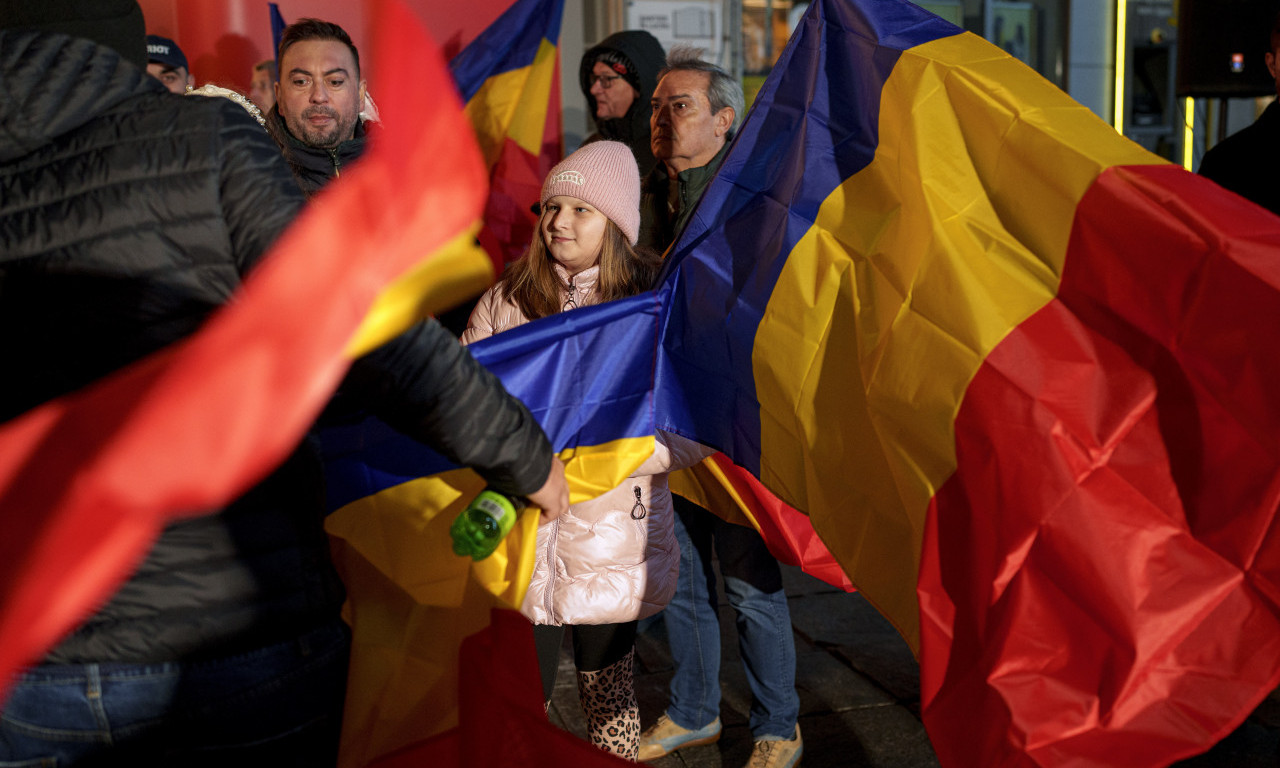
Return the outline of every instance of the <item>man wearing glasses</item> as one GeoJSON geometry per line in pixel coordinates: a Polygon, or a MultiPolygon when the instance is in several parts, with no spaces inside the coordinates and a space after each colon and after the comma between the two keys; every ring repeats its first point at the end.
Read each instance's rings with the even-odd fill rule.
{"type": "Polygon", "coordinates": [[[596,125],[596,132],[589,136],[584,143],[607,139],[626,143],[635,155],[641,176],[645,177],[657,163],[650,146],[650,109],[649,98],[657,84],[657,73],[664,63],[665,54],[661,45],[649,32],[638,30],[628,30],[611,35],[585,53],[581,61],[580,76],[581,87],[596,125]]]}

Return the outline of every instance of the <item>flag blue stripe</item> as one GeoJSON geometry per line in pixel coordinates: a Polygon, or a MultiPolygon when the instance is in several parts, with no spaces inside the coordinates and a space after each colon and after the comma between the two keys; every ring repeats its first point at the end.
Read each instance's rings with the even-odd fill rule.
{"type": "Polygon", "coordinates": [[[912,3],[886,0],[862,8],[846,2],[812,2],[758,96],[715,179],[709,184],[686,229],[667,257],[661,288],[669,315],[664,318],[662,344],[668,354],[660,357],[657,378],[656,409],[659,427],[679,431],[723,451],[758,476],[761,450],[759,412],[752,361],[756,331],[787,256],[813,224],[820,206],[842,182],[872,161],[877,146],[880,93],[903,50],[963,31],[912,3]]]}
{"type": "MultiPolygon", "coordinates": [[[[503,381],[505,388],[524,403],[546,431],[555,450],[599,445],[623,438],[653,435],[652,388],[659,308],[656,295],[651,292],[621,300],[562,313],[506,331],[469,347],[475,357],[503,381]]],[[[454,464],[419,442],[398,433],[372,417],[359,425],[326,428],[320,436],[325,459],[329,509],[335,510],[355,500],[414,479],[456,468],[454,464]]]]}
{"type": "Polygon", "coordinates": [[[544,39],[554,45],[558,43],[564,0],[518,0],[450,61],[450,67],[464,103],[470,101],[488,79],[496,75],[531,65],[544,39]]]}
{"type": "Polygon", "coordinates": [[[277,3],[269,3],[269,12],[272,35],[272,46],[273,58],[275,58],[277,74],[279,71],[279,47],[285,29],[287,25],[281,14],[277,3]]]}

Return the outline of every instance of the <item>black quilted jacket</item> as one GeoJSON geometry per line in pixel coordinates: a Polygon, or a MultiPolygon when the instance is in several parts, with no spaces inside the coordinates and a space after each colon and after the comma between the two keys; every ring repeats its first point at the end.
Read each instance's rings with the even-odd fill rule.
{"type": "MultiPolygon", "coordinates": [[[[226,300],[303,204],[303,197],[273,142],[242,108],[227,99],[175,95],[106,48],[59,35],[0,30],[0,360],[0,420],[7,420],[51,398],[67,393],[196,330],[211,311],[226,300]]],[[[323,486],[317,456],[308,438],[277,471],[229,507],[166,528],[138,571],[113,598],[48,655],[48,662],[144,662],[220,656],[279,641],[336,616],[343,597],[322,528],[323,486]]],[[[436,447],[459,463],[475,465],[490,482],[515,495],[535,491],[547,477],[551,450],[533,418],[435,322],[420,325],[355,363],[343,386],[343,402],[374,412],[390,424],[436,447]]],[[[5,516],[22,512],[0,509],[0,536],[5,516]]]]}

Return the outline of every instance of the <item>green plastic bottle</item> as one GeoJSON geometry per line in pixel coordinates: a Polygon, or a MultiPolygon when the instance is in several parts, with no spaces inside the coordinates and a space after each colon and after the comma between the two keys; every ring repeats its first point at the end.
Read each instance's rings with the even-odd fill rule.
{"type": "Polygon", "coordinates": [[[487,487],[455,518],[450,529],[454,553],[463,556],[469,556],[478,561],[487,557],[496,549],[500,541],[509,533],[515,522],[517,513],[525,507],[523,499],[510,497],[487,487]]]}

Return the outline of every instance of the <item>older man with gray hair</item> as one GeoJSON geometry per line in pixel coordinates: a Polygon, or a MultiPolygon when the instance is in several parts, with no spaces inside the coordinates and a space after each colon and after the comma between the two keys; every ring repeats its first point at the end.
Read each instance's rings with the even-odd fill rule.
{"type": "Polygon", "coordinates": [[[641,207],[642,221],[639,243],[661,252],[667,248],[684,228],[690,211],[719,167],[730,139],[743,113],[743,91],[738,81],[715,65],[701,60],[699,49],[676,45],[668,55],[666,67],[660,71],[657,87],[651,99],[651,148],[659,163],[643,182],[641,207]]]}
{"type": "MultiPolygon", "coordinates": [[[[673,494],[676,534],[682,553],[676,593],[663,613],[674,667],[667,710],[641,737],[638,760],[654,760],[683,748],[716,742],[721,734],[719,678],[721,651],[718,603],[713,554],[718,558],[726,596],[736,615],[740,651],[753,699],[748,720],[754,743],[748,768],[790,768],[798,763],[804,749],[798,726],[799,700],[795,688],[796,657],[788,605],[778,565],[755,529],[729,523],[689,500],[673,494]]],[[[694,206],[720,166],[743,110],[743,93],[738,81],[715,65],[701,60],[697,50],[676,46],[669,55],[652,98],[651,147],[659,162],[642,186],[640,243],[660,251],[668,248],[685,227],[694,206]]]]}

